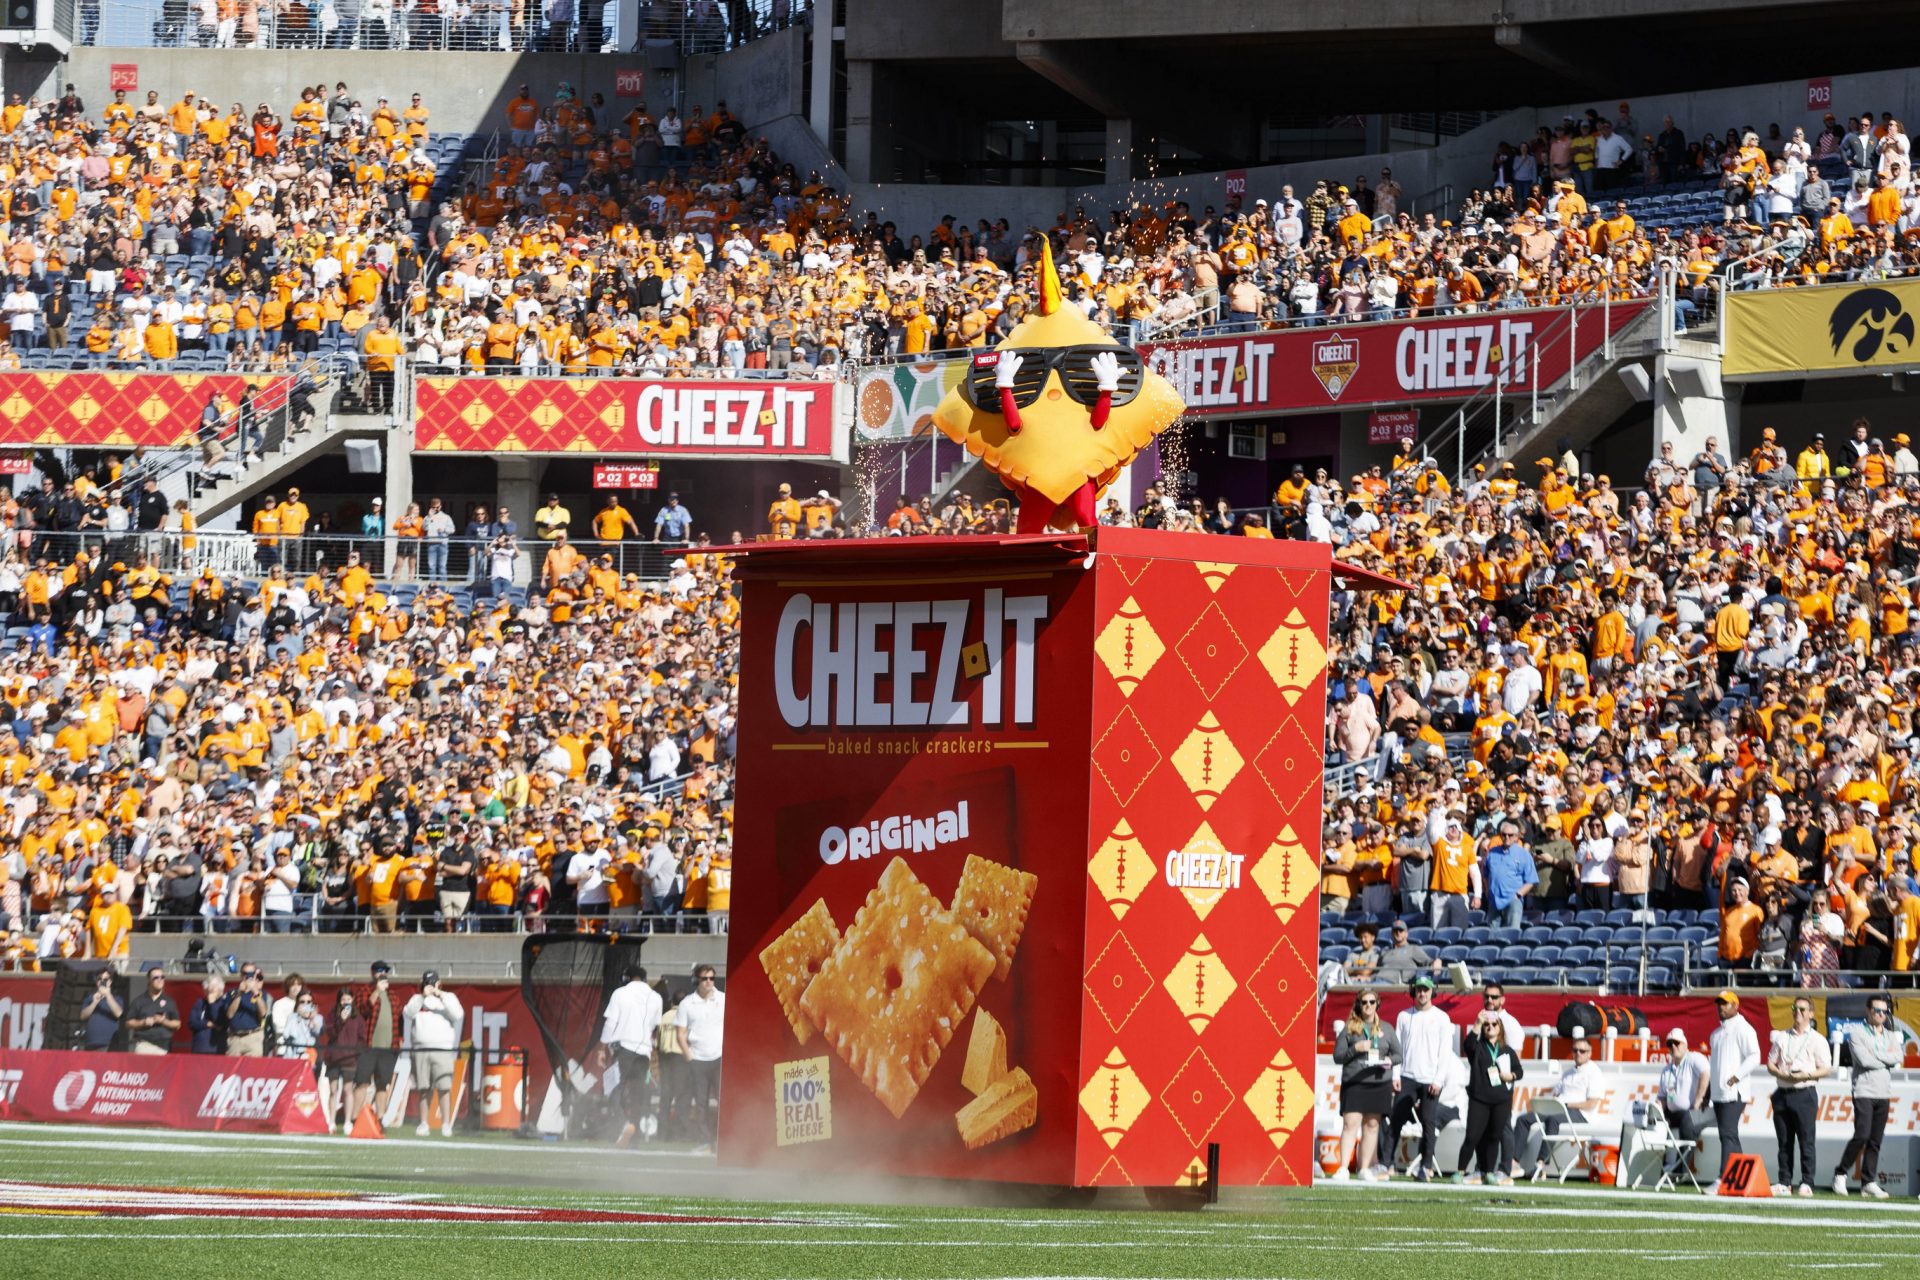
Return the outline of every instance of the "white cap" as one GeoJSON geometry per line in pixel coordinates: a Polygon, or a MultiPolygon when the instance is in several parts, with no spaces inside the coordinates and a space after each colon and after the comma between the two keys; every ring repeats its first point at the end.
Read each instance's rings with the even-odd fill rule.
{"type": "Polygon", "coordinates": [[[1671,1043],[1678,1040],[1684,1043],[1690,1043],[1686,1034],[1682,1028],[1676,1026],[1669,1031],[1665,1039],[1665,1043],[1671,1043]]]}

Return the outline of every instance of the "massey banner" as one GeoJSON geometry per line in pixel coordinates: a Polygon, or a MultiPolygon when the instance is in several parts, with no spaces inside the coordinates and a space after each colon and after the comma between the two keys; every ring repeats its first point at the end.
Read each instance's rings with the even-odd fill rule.
{"type": "Polygon", "coordinates": [[[41,446],[152,448],[193,446],[205,406],[218,394],[228,406],[236,405],[249,385],[256,386],[256,404],[268,411],[285,404],[288,379],[269,375],[177,375],[92,372],[0,372],[0,447],[41,446]]]}
{"type": "Polygon", "coordinates": [[[1092,542],[1079,535],[766,545],[746,552],[742,683],[740,848],[762,868],[736,885],[729,953],[729,1030],[721,1154],[730,1164],[913,1174],[1062,1185],[1185,1183],[1219,1142],[1226,1182],[1300,1183],[1310,1175],[1320,756],[1329,562],[1324,547],[1103,528],[1092,542]]]}
{"type": "Polygon", "coordinates": [[[1566,310],[1493,311],[1449,318],[1331,325],[1142,346],[1141,353],[1179,391],[1190,415],[1227,417],[1469,398],[1490,387],[1498,376],[1513,390],[1532,389],[1536,375],[1541,388],[1551,387],[1600,347],[1608,331],[1620,332],[1651,304],[1644,299],[1580,308],[1577,333],[1560,327],[1548,342],[1536,338],[1558,322],[1566,310]]]}
{"type": "Polygon", "coordinates": [[[1728,291],[1724,297],[1726,338],[1722,366],[1723,377],[1749,377],[1775,374],[1846,373],[1920,367],[1920,342],[1916,338],[1916,315],[1920,315],[1920,279],[1897,279],[1873,283],[1758,291],[1728,291]]]}
{"type": "Polygon", "coordinates": [[[0,1050],[0,1115],[9,1120],[155,1126],[186,1130],[222,1130],[276,1133],[326,1133],[326,1116],[311,1067],[302,1059],[178,1055],[153,1056],[122,1053],[0,1050]]]}
{"type": "Polygon", "coordinates": [[[512,378],[471,376],[416,380],[416,451],[631,454],[665,457],[786,457],[846,461],[846,433],[835,429],[835,382],[666,380],[599,378],[512,378]]]}

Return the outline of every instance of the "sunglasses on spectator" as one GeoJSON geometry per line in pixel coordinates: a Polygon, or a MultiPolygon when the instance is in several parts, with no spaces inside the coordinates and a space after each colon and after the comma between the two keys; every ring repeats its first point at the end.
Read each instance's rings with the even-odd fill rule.
{"type": "MultiPolygon", "coordinates": [[[[1112,398],[1113,405],[1125,405],[1138,395],[1142,382],[1143,362],[1137,352],[1127,348],[1099,345],[1088,345],[1059,348],[1020,348],[1021,365],[1012,386],[1016,407],[1027,408],[1037,402],[1050,372],[1058,371],[1067,394],[1081,405],[1094,406],[1100,393],[1092,366],[1092,358],[1105,352],[1114,356],[1120,364],[1120,383],[1112,398]]],[[[996,378],[997,358],[983,362],[977,357],[965,376],[969,395],[975,406],[998,410],[996,378]]]]}

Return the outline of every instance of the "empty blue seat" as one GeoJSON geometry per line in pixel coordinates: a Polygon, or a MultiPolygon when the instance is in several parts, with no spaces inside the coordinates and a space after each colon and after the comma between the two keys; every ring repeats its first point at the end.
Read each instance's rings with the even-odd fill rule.
{"type": "Polygon", "coordinates": [[[1447,927],[1434,930],[1432,936],[1433,943],[1445,947],[1456,945],[1462,942],[1464,931],[1457,928],[1447,927]]]}
{"type": "Polygon", "coordinates": [[[1471,949],[1460,945],[1442,946],[1438,952],[1438,957],[1444,965],[1468,961],[1471,949]]]}
{"type": "Polygon", "coordinates": [[[1554,941],[1554,930],[1541,924],[1533,924],[1520,931],[1522,935],[1522,940],[1530,945],[1544,945],[1554,941]]]}
{"type": "Polygon", "coordinates": [[[1713,930],[1697,925],[1689,925],[1679,929],[1679,940],[1684,944],[1695,945],[1712,941],[1716,936],[1713,930]]]}
{"type": "Polygon", "coordinates": [[[1661,947],[1653,953],[1652,962],[1664,967],[1680,970],[1685,969],[1687,958],[1687,950],[1682,947],[1661,947]]]}
{"type": "Polygon", "coordinates": [[[1583,966],[1592,963],[1594,956],[1594,948],[1584,945],[1566,946],[1561,952],[1560,961],[1563,965],[1574,966],[1583,966]]]}
{"type": "Polygon", "coordinates": [[[1470,947],[1468,957],[1468,963],[1475,967],[1480,968],[1501,962],[1499,949],[1488,945],[1470,947]]]}
{"type": "Polygon", "coordinates": [[[1338,963],[1344,962],[1351,953],[1350,948],[1344,946],[1322,947],[1322,959],[1329,962],[1338,963]]]}
{"type": "Polygon", "coordinates": [[[1648,970],[1648,984],[1650,988],[1672,989],[1678,986],[1675,970],[1664,967],[1653,967],[1648,970]]]}
{"type": "Polygon", "coordinates": [[[1591,967],[1580,967],[1568,971],[1567,980],[1571,985],[1579,987],[1594,987],[1599,985],[1601,980],[1601,970],[1591,967]]]}
{"type": "Polygon", "coordinates": [[[1531,953],[1531,959],[1534,964],[1542,966],[1554,965],[1560,962],[1562,955],[1562,948],[1556,945],[1548,944],[1533,947],[1531,953]]]}
{"type": "Polygon", "coordinates": [[[1614,936],[1614,931],[1611,926],[1600,924],[1585,927],[1585,933],[1588,941],[1597,946],[1611,941],[1614,936]]]}
{"type": "Polygon", "coordinates": [[[1679,930],[1673,926],[1664,924],[1648,928],[1646,936],[1648,943],[1669,943],[1678,941],[1680,937],[1679,930]]]}
{"type": "Polygon", "coordinates": [[[1562,908],[1545,911],[1541,918],[1543,923],[1555,927],[1570,926],[1573,922],[1574,913],[1566,909],[1562,908]]]}
{"type": "Polygon", "coordinates": [[[1532,950],[1524,946],[1513,945],[1500,948],[1499,953],[1499,959],[1502,964],[1513,965],[1524,965],[1532,962],[1533,956],[1532,950]]]}
{"type": "Polygon", "coordinates": [[[1517,966],[1507,970],[1506,982],[1513,985],[1543,985],[1552,981],[1551,976],[1544,976],[1540,970],[1531,966],[1517,966]]]}
{"type": "Polygon", "coordinates": [[[1521,944],[1525,935],[1521,929],[1509,927],[1493,927],[1490,931],[1490,941],[1497,945],[1508,946],[1521,944]]]}
{"type": "Polygon", "coordinates": [[[1427,926],[1418,926],[1408,929],[1408,939],[1413,945],[1424,946],[1433,941],[1433,930],[1427,926]]]}
{"type": "Polygon", "coordinates": [[[1579,944],[1585,942],[1585,934],[1583,930],[1573,926],[1557,927],[1552,932],[1552,941],[1563,946],[1579,944]]]}
{"type": "Polygon", "coordinates": [[[1483,926],[1468,927],[1464,932],[1463,940],[1470,945],[1484,945],[1493,941],[1493,929],[1483,926]]]}
{"type": "Polygon", "coordinates": [[[1575,913],[1574,923],[1583,928],[1589,928],[1605,923],[1605,913],[1597,910],[1582,910],[1575,913]]]}
{"type": "Polygon", "coordinates": [[[1638,968],[1622,965],[1616,965],[1608,971],[1610,985],[1619,988],[1633,987],[1638,981],[1638,968]]]}
{"type": "Polygon", "coordinates": [[[1634,912],[1629,909],[1616,909],[1606,913],[1605,922],[1610,925],[1619,928],[1635,925],[1634,912]]]}

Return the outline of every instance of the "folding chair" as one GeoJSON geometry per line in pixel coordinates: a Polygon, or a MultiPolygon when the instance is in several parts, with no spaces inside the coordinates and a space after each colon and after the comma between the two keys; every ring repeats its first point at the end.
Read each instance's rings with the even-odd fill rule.
{"type": "MultiPolygon", "coordinates": [[[[1653,1190],[1677,1189],[1676,1171],[1687,1178],[1697,1193],[1701,1188],[1687,1158],[1698,1149],[1698,1141],[1681,1137],[1673,1132],[1661,1107],[1650,1104],[1646,1107],[1647,1124],[1638,1137],[1639,1151],[1662,1153],[1661,1174],[1653,1190]]],[[[1629,1188],[1637,1189],[1644,1176],[1644,1171],[1633,1175],[1629,1188]]]]}
{"type": "MultiPolygon", "coordinates": [[[[1540,1096],[1533,1099],[1530,1110],[1540,1123],[1542,1147],[1541,1154],[1542,1163],[1552,1162],[1556,1169],[1559,1183],[1564,1184],[1572,1171],[1584,1162],[1591,1163],[1591,1136],[1570,1113],[1564,1102],[1549,1096],[1540,1096]],[[1562,1127],[1558,1133],[1549,1133],[1546,1128],[1547,1121],[1558,1121],[1562,1127]],[[1567,1158],[1563,1164],[1560,1157],[1564,1154],[1567,1158]]],[[[1537,1168],[1531,1180],[1539,1181],[1543,1174],[1537,1168]]]]}

